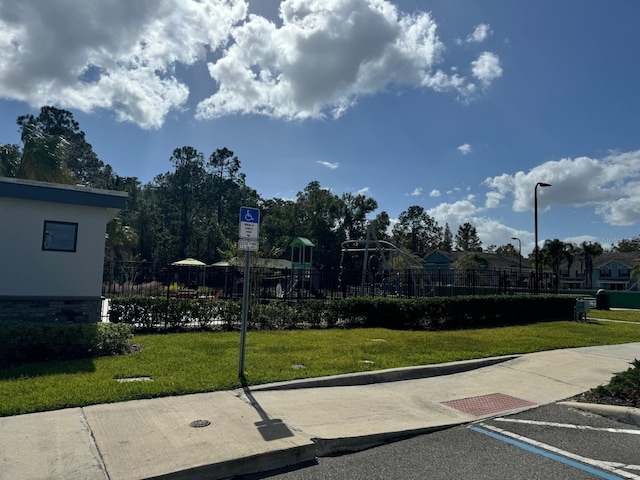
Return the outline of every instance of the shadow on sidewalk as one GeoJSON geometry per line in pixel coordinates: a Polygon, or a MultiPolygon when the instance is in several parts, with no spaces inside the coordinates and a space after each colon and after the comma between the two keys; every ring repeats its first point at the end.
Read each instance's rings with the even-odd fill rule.
{"type": "Polygon", "coordinates": [[[243,392],[249,401],[251,406],[256,409],[262,419],[261,421],[254,423],[254,424],[265,441],[271,441],[294,436],[294,435],[284,422],[280,419],[271,419],[260,405],[252,394],[248,386],[244,377],[241,379],[243,387],[243,392]]]}

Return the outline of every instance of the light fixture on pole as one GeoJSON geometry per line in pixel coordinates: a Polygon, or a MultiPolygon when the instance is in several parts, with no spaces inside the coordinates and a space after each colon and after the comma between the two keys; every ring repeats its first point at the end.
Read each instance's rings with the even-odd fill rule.
{"type": "Polygon", "coordinates": [[[517,237],[511,237],[512,240],[517,240],[519,243],[519,251],[518,249],[519,255],[519,273],[518,284],[519,286],[522,280],[522,264],[521,245],[521,239],[517,237]]]}
{"type": "Polygon", "coordinates": [[[539,293],[539,279],[540,275],[539,260],[538,231],[538,217],[537,194],[537,187],[549,187],[552,185],[547,183],[541,182],[535,183],[534,192],[534,211],[535,233],[535,243],[534,247],[535,257],[535,268],[534,289],[534,293],[539,293]]]}

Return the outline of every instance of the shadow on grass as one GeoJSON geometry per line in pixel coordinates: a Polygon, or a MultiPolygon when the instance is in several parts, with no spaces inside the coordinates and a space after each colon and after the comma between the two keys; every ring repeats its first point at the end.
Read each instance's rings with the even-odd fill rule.
{"type": "Polygon", "coordinates": [[[19,366],[0,368],[0,380],[7,380],[21,378],[29,378],[52,375],[63,374],[90,373],[95,371],[95,367],[93,358],[83,358],[85,359],[62,360],[31,363],[23,364],[19,366]]]}

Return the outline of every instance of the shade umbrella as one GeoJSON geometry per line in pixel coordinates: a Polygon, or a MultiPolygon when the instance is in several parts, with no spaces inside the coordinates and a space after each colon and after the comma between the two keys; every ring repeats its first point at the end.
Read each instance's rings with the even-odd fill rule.
{"type": "Polygon", "coordinates": [[[182,260],[178,261],[172,263],[172,265],[177,266],[206,266],[206,263],[203,262],[193,258],[187,258],[182,260]]]}
{"type": "MultiPolygon", "coordinates": [[[[202,267],[206,267],[207,264],[199,260],[190,257],[172,263],[171,266],[202,267]]],[[[190,283],[190,269],[189,267],[188,276],[188,283],[190,283]]],[[[204,285],[204,274],[203,276],[203,287],[204,285]]],[[[169,292],[168,293],[169,296],[169,292]]]]}

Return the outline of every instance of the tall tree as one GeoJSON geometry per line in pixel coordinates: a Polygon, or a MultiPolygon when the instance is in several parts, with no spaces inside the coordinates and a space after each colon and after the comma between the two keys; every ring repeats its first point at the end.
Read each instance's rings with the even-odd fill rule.
{"type": "Polygon", "coordinates": [[[338,267],[340,255],[341,243],[344,239],[344,233],[340,228],[340,221],[344,208],[340,198],[328,190],[321,187],[319,182],[313,181],[301,192],[297,194],[298,214],[298,221],[300,232],[299,236],[307,237],[315,244],[314,253],[314,263],[327,267],[338,267]]]}
{"type": "Polygon", "coordinates": [[[472,252],[482,252],[482,244],[477,234],[476,228],[469,223],[467,222],[459,226],[455,239],[457,251],[472,252]]]}
{"type": "Polygon", "coordinates": [[[506,257],[510,257],[519,258],[520,254],[513,244],[509,243],[504,245],[499,246],[495,249],[495,253],[500,256],[506,257]]]}
{"type": "Polygon", "coordinates": [[[393,228],[392,233],[393,242],[398,246],[406,248],[420,258],[426,256],[429,252],[438,248],[442,241],[442,229],[432,217],[428,215],[422,207],[418,206],[411,206],[399,215],[398,221],[393,228]]]}
{"type": "Polygon", "coordinates": [[[201,228],[204,218],[201,206],[201,201],[205,179],[204,158],[202,154],[194,148],[189,146],[185,146],[174,150],[170,160],[176,170],[156,177],[156,181],[164,201],[165,211],[167,220],[175,219],[173,225],[177,227],[178,245],[178,256],[182,257],[195,256],[197,245],[196,235],[201,232],[201,228]]]}
{"type": "Polygon", "coordinates": [[[284,253],[293,239],[300,234],[298,227],[298,205],[293,201],[276,198],[263,201],[260,206],[261,212],[260,237],[260,248],[266,251],[279,252],[284,253]]]}
{"type": "Polygon", "coordinates": [[[234,156],[234,152],[224,147],[225,148],[215,150],[210,156],[207,165],[212,174],[213,186],[215,193],[216,199],[215,203],[216,207],[216,216],[217,222],[220,226],[223,221],[223,216],[225,212],[225,199],[228,199],[228,191],[231,186],[236,186],[238,181],[244,185],[244,174],[239,174],[240,168],[240,162],[237,156],[234,156]]]}
{"type": "Polygon", "coordinates": [[[390,225],[390,219],[388,214],[386,211],[382,211],[372,220],[369,223],[377,239],[381,241],[389,241],[389,236],[388,232],[390,225]]]}
{"type": "Polygon", "coordinates": [[[365,238],[367,226],[367,215],[376,210],[378,206],[374,199],[361,194],[354,195],[350,193],[346,193],[341,196],[341,201],[343,205],[343,210],[341,224],[346,240],[356,240],[365,238]]]}
{"type": "Polygon", "coordinates": [[[562,260],[566,260],[568,264],[571,264],[573,257],[573,249],[571,245],[558,239],[554,239],[545,241],[541,250],[540,248],[540,255],[542,264],[545,264],[551,267],[556,281],[556,290],[559,286],[558,282],[560,271],[560,267],[562,260]]]}
{"type": "Polygon", "coordinates": [[[453,236],[449,224],[445,222],[445,225],[442,242],[440,246],[440,249],[446,252],[451,252],[453,249],[453,236]]]}
{"type": "Polygon", "coordinates": [[[632,252],[636,252],[640,251],[640,236],[636,236],[630,239],[622,239],[618,244],[614,246],[613,250],[616,252],[625,253],[632,252]]]}
{"type": "Polygon", "coordinates": [[[41,107],[40,114],[36,116],[29,114],[18,117],[17,122],[21,130],[21,137],[26,149],[29,141],[34,138],[57,138],[60,143],[65,143],[65,166],[75,175],[75,181],[86,185],[101,188],[106,188],[111,180],[112,170],[106,170],[104,164],[95,153],[91,145],[85,140],[85,134],[80,128],[79,124],[73,117],[71,112],[50,106],[41,107]]]}

